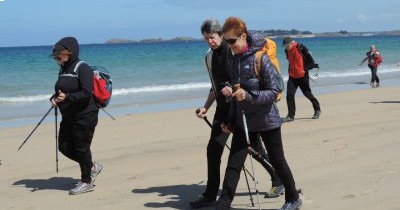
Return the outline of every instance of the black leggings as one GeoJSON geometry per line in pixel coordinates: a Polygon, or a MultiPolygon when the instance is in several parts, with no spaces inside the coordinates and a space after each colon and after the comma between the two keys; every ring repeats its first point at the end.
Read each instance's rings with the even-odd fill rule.
{"type": "MultiPolygon", "coordinates": [[[[217,110],[214,116],[214,120],[212,126],[211,134],[210,139],[207,146],[207,161],[208,173],[207,186],[205,191],[203,195],[211,199],[216,199],[218,193],[220,182],[220,173],[221,157],[226,146],[225,145],[229,137],[229,134],[222,132],[221,126],[222,120],[220,119],[225,119],[226,113],[222,112],[217,109],[217,110]]],[[[278,176],[275,172],[271,167],[267,165],[259,159],[258,160],[268,172],[271,177],[272,186],[278,186],[282,184],[278,176]]],[[[262,146],[261,140],[258,138],[254,141],[252,143],[253,148],[261,155],[261,157],[269,161],[268,155],[267,154],[262,146]]]]}
{"type": "Polygon", "coordinates": [[[373,82],[379,83],[379,79],[377,75],[377,67],[375,67],[371,65],[369,65],[369,67],[371,71],[371,83],[375,83],[373,82]]]}
{"type": "Polygon", "coordinates": [[[93,165],[91,152],[90,148],[93,136],[98,120],[98,111],[94,111],[72,118],[63,118],[60,124],[59,139],[59,151],[67,157],[72,160],[79,163],[81,171],[81,181],[87,183],[91,182],[90,173],[93,165]]]}
{"type": "MultiPolygon", "coordinates": [[[[285,202],[291,202],[296,200],[300,197],[297,192],[292,174],[284,156],[283,145],[282,147],[281,131],[280,127],[275,129],[261,132],[250,132],[249,135],[250,141],[256,140],[258,135],[260,135],[268,153],[272,165],[275,169],[285,188],[285,202]]],[[[221,193],[220,199],[229,201],[233,200],[240,177],[240,171],[243,166],[248,154],[245,132],[239,128],[235,128],[235,130],[232,141],[232,146],[228,161],[228,164],[226,169],[222,192],[221,193]]]]}
{"type": "Polygon", "coordinates": [[[312,93],[309,82],[309,76],[305,75],[307,76],[305,76],[301,78],[291,78],[290,76],[287,82],[287,95],[286,97],[288,109],[288,115],[292,118],[294,118],[296,110],[295,99],[295,94],[297,90],[298,86],[300,89],[305,97],[311,101],[314,111],[320,111],[320,105],[318,101],[312,93]]]}

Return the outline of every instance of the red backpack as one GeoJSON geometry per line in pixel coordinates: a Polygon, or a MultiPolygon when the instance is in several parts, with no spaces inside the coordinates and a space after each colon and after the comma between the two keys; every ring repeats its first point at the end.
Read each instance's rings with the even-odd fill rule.
{"type": "Polygon", "coordinates": [[[375,57],[375,61],[376,65],[377,66],[383,62],[382,56],[381,56],[379,52],[377,52],[375,57]]]}
{"type": "MultiPolygon", "coordinates": [[[[110,75],[107,70],[103,67],[97,66],[90,66],[93,70],[93,94],[96,101],[101,107],[106,107],[109,103],[111,98],[112,92],[112,80],[110,75]]],[[[82,61],[79,61],[76,65],[74,69],[74,74],[78,75],[77,71],[80,65],[86,62],[82,61]]]]}

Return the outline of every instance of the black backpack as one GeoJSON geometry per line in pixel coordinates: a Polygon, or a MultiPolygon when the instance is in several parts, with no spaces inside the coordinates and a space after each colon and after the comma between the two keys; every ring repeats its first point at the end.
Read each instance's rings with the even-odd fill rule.
{"type": "MultiPolygon", "coordinates": [[[[312,56],[312,54],[306,47],[306,46],[300,43],[297,43],[297,48],[301,54],[303,58],[303,60],[304,70],[308,71],[314,69],[312,68],[317,68],[319,71],[319,64],[317,63],[316,62],[312,56]]],[[[318,76],[318,72],[317,72],[315,76],[318,76]]]]}

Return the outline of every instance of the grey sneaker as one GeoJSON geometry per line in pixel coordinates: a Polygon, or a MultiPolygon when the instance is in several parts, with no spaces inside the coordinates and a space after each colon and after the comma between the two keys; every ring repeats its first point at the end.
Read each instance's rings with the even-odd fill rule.
{"type": "Polygon", "coordinates": [[[202,195],[200,195],[197,199],[197,200],[190,202],[190,204],[191,208],[197,209],[195,208],[201,208],[207,206],[211,206],[216,204],[216,200],[215,199],[211,199],[202,195]]]}
{"type": "Polygon", "coordinates": [[[312,119],[319,119],[320,115],[321,115],[321,111],[315,111],[314,115],[313,115],[312,119]]]}
{"type": "Polygon", "coordinates": [[[279,196],[284,194],[285,190],[284,186],[282,185],[278,185],[280,186],[272,186],[269,192],[266,192],[265,196],[263,197],[266,198],[274,198],[279,197],[279,196]]]}
{"type": "Polygon", "coordinates": [[[280,210],[296,210],[300,209],[300,208],[302,204],[302,201],[299,197],[296,201],[290,202],[285,202],[285,203],[280,210]]]}
{"type": "Polygon", "coordinates": [[[294,121],[294,117],[290,117],[289,115],[284,118],[282,118],[282,122],[285,123],[289,122],[294,121]]]}
{"type": "Polygon", "coordinates": [[[70,195],[75,195],[84,193],[93,191],[94,190],[94,186],[92,184],[83,182],[80,181],[75,187],[76,188],[71,189],[69,192],[70,195]]]}
{"type": "Polygon", "coordinates": [[[91,182],[92,186],[93,184],[96,179],[98,175],[101,171],[103,167],[102,165],[97,162],[94,161],[93,164],[93,166],[91,170],[91,182]]]}
{"type": "Polygon", "coordinates": [[[219,198],[217,202],[216,209],[217,210],[230,210],[231,204],[232,201],[227,199],[223,199],[219,198]]]}

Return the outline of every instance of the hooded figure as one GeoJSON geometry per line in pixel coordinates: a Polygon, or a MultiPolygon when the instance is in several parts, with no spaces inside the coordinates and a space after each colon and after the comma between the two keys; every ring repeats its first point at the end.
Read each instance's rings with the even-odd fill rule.
{"type": "Polygon", "coordinates": [[[55,93],[50,99],[52,105],[60,109],[62,116],[62,120],[60,124],[59,137],[59,143],[58,147],[61,153],[70,159],[78,163],[81,171],[81,179],[69,193],[73,195],[93,191],[94,187],[93,182],[102,169],[101,165],[92,161],[92,157],[90,148],[93,136],[98,120],[98,107],[95,102],[93,94],[93,70],[86,64],[82,64],[74,73],[74,69],[79,60],[79,46],[77,40],[73,37],[65,37],[57,42],[54,46],[51,54],[61,67],[58,79],[55,85],[55,93]]]}
{"type": "Polygon", "coordinates": [[[71,117],[98,110],[98,107],[92,94],[93,90],[93,70],[85,63],[80,66],[76,73],[74,73],[74,68],[79,61],[79,46],[77,40],[73,37],[65,37],[57,42],[54,46],[52,56],[56,58],[66,49],[69,53],[69,59],[62,64],[59,74],[59,77],[55,85],[55,91],[54,98],[60,91],[66,94],[65,100],[61,103],[57,103],[59,107],[63,117],[71,117]]]}

